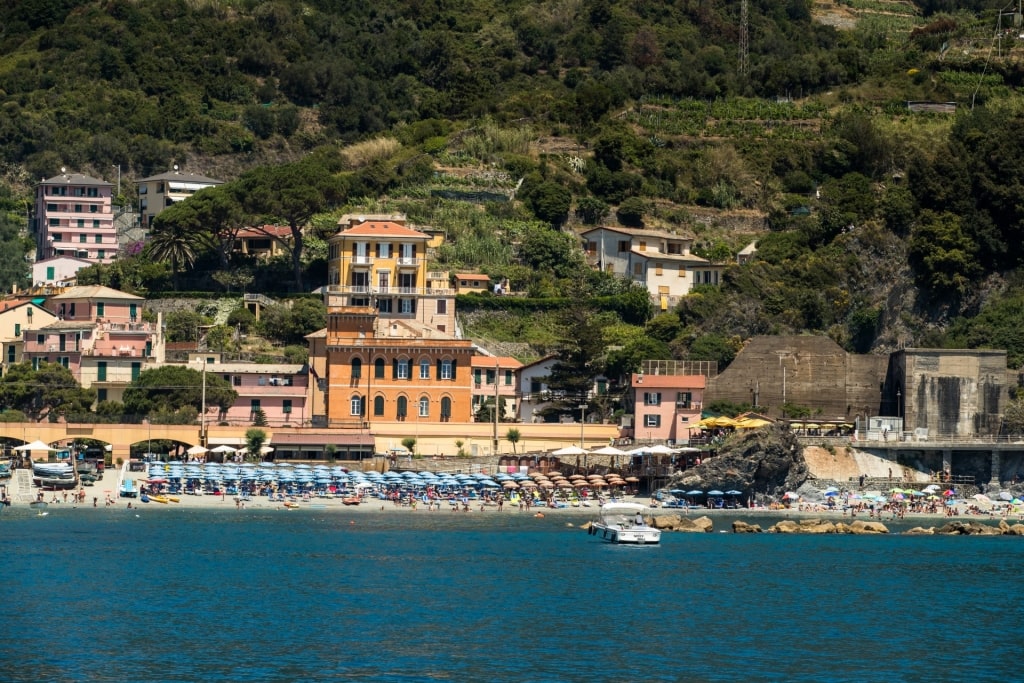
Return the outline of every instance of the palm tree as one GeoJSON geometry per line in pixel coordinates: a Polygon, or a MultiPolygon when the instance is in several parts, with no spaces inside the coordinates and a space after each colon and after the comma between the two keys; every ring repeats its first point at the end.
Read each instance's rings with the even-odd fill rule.
{"type": "Polygon", "coordinates": [[[207,246],[208,237],[193,220],[195,214],[189,210],[185,204],[170,207],[153,219],[153,233],[148,242],[149,255],[155,260],[171,262],[174,289],[178,290],[178,275],[181,267],[190,268],[195,264],[198,248],[207,246]]]}
{"type": "Polygon", "coordinates": [[[519,429],[515,428],[510,428],[507,432],[505,437],[512,445],[514,455],[516,452],[516,445],[521,437],[521,433],[519,429]]]}

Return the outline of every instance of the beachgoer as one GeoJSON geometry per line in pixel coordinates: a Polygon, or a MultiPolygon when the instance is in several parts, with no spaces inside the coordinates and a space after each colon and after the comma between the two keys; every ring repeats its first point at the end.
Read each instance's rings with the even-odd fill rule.
{"type": "Polygon", "coordinates": [[[635,524],[639,526],[644,524],[644,520],[642,514],[643,513],[637,512],[635,519],[635,524]]]}

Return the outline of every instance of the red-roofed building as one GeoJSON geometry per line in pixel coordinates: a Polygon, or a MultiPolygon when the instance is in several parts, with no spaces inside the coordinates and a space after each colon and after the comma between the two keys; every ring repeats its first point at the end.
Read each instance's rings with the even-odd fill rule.
{"type": "Polygon", "coordinates": [[[658,374],[635,373],[631,377],[634,406],[634,438],[648,442],[688,443],[691,430],[697,431],[697,424],[700,420],[706,384],[706,375],[658,374]]]}
{"type": "Polygon", "coordinates": [[[455,276],[456,294],[461,294],[485,292],[490,291],[490,278],[486,274],[474,273],[457,273],[455,276]]]}
{"type": "Polygon", "coordinates": [[[455,331],[454,293],[447,282],[428,276],[426,252],[430,236],[407,225],[404,216],[349,216],[340,221],[341,231],[329,240],[328,283],[325,296],[328,307],[353,307],[374,309],[381,320],[397,319],[412,320],[447,334],[455,331]]]}
{"type": "Polygon", "coordinates": [[[246,255],[252,255],[265,260],[288,252],[288,246],[294,238],[289,226],[265,225],[243,228],[237,233],[235,243],[235,250],[246,255]]]}

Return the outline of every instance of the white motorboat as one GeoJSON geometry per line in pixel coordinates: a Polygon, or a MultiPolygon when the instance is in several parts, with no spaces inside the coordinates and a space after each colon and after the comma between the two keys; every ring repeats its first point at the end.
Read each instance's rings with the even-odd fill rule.
{"type": "Polygon", "coordinates": [[[656,545],[660,543],[661,530],[651,526],[645,521],[644,514],[650,510],[645,506],[637,503],[608,503],[600,507],[599,518],[591,524],[588,533],[610,543],[638,545],[656,545]]]}

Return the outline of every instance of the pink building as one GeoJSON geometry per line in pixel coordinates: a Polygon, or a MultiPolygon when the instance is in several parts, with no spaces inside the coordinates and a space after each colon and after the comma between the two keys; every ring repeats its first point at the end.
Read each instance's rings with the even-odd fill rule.
{"type": "Polygon", "coordinates": [[[696,436],[699,431],[696,424],[700,421],[706,383],[705,375],[657,375],[638,373],[631,376],[635,411],[633,435],[639,443],[668,442],[676,444],[687,444],[692,429],[696,436]]]}
{"type": "Polygon", "coordinates": [[[57,320],[37,327],[25,328],[23,357],[37,366],[42,361],[60,363],[70,370],[83,387],[96,387],[99,400],[121,401],[125,387],[145,369],[151,369],[164,361],[164,339],[160,317],[153,323],[141,321],[143,298],[101,286],[68,287],[63,293],[49,298],[44,307],[57,316],[57,320]]]}
{"type": "Polygon", "coordinates": [[[493,405],[496,393],[501,402],[503,409],[500,420],[517,420],[518,373],[523,364],[514,358],[478,355],[474,355],[471,360],[472,376],[472,410],[474,417],[480,407],[486,405],[493,405]]]}
{"type": "Polygon", "coordinates": [[[117,256],[118,245],[112,210],[112,183],[77,173],[65,173],[62,168],[62,174],[40,182],[36,189],[33,226],[37,243],[38,259],[46,259],[56,256],[71,256],[95,263],[109,263],[117,256]]]}
{"type": "MultiPolygon", "coordinates": [[[[262,410],[270,427],[293,426],[308,426],[311,416],[306,408],[309,374],[306,364],[207,363],[205,367],[208,374],[215,374],[226,380],[238,394],[238,398],[225,415],[218,415],[213,409],[208,417],[209,421],[225,421],[231,424],[244,424],[253,422],[258,411],[262,410]]],[[[193,362],[190,367],[201,367],[202,363],[193,362]]]]}

